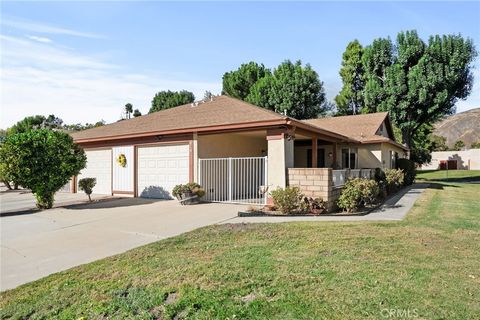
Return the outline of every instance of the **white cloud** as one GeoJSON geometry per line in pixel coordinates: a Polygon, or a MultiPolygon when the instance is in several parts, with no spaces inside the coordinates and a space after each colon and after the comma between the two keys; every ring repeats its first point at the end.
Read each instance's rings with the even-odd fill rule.
{"type": "Polygon", "coordinates": [[[26,37],[32,40],[42,43],[51,43],[52,41],[52,40],[46,37],[42,37],[31,35],[27,35],[26,37]]]}
{"type": "Polygon", "coordinates": [[[80,37],[98,39],[104,38],[104,36],[91,33],[83,32],[54,26],[46,24],[23,20],[17,18],[7,17],[2,17],[2,21],[1,24],[15,29],[20,30],[39,33],[50,34],[64,35],[80,37]]]}
{"type": "Polygon", "coordinates": [[[6,36],[0,36],[2,47],[1,57],[3,62],[0,78],[1,86],[1,108],[0,127],[4,128],[12,125],[17,121],[29,115],[40,114],[46,115],[53,114],[63,119],[65,123],[95,122],[101,119],[111,122],[118,120],[123,106],[129,102],[144,113],[148,112],[149,107],[154,94],[161,90],[179,90],[184,89],[192,91],[198,98],[202,97],[205,90],[219,92],[221,88],[221,83],[184,81],[165,79],[159,76],[153,77],[141,73],[133,74],[124,73],[120,67],[89,57],[78,54],[72,50],[49,44],[6,36]]]}

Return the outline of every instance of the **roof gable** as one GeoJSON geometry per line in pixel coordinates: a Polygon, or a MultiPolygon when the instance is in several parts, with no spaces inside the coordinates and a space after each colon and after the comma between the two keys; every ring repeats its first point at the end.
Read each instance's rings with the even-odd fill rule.
{"type": "Polygon", "coordinates": [[[304,120],[305,122],[345,136],[353,138],[362,142],[374,141],[385,138],[395,141],[392,129],[387,112],[381,112],[379,113],[375,113],[355,115],[334,117],[323,118],[304,120]],[[383,136],[379,133],[379,130],[384,123],[385,125],[387,133],[387,137],[383,136]]]}

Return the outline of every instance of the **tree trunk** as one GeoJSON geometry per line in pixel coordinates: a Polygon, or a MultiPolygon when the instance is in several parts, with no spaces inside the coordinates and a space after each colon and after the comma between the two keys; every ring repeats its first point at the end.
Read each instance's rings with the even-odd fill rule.
{"type": "Polygon", "coordinates": [[[89,202],[91,202],[91,195],[89,194],[87,194],[89,199],[89,202]]]}
{"type": "Polygon", "coordinates": [[[406,146],[408,149],[407,154],[407,158],[410,159],[411,157],[411,152],[412,142],[411,131],[408,129],[402,129],[402,141],[406,146]]]}
{"type": "Polygon", "coordinates": [[[12,190],[12,188],[9,182],[7,181],[2,181],[7,188],[8,190],[12,190]]]}

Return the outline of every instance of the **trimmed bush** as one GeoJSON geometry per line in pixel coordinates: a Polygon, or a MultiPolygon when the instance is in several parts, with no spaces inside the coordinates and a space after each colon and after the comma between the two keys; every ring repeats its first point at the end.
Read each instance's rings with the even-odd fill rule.
{"type": "Polygon", "coordinates": [[[45,129],[31,130],[24,133],[14,134],[7,136],[0,148],[0,163],[2,163],[2,173],[5,179],[26,188],[31,190],[37,201],[36,206],[41,209],[47,209],[53,207],[54,194],[70,181],[71,177],[78,175],[81,170],[85,167],[87,159],[84,152],[73,140],[68,134],[62,132],[45,129]]]}
{"type": "Polygon", "coordinates": [[[387,185],[388,193],[393,193],[401,189],[404,184],[404,172],[400,169],[389,169],[385,170],[386,183],[387,185]]]}
{"type": "Polygon", "coordinates": [[[278,209],[278,210],[284,214],[288,214],[292,213],[296,211],[300,208],[303,197],[298,187],[288,187],[284,188],[278,188],[270,193],[273,199],[274,204],[278,209]]]}
{"type": "Polygon", "coordinates": [[[347,181],[337,202],[337,205],[348,212],[352,212],[366,206],[374,204],[376,202],[379,195],[380,191],[378,183],[374,180],[370,179],[359,178],[355,178],[347,181]]]}
{"type": "Polygon", "coordinates": [[[404,184],[406,185],[412,185],[415,179],[415,164],[412,160],[406,159],[401,158],[397,160],[397,168],[402,170],[404,173],[404,184]]]}
{"type": "Polygon", "coordinates": [[[91,202],[91,195],[93,191],[93,189],[96,184],[96,178],[82,178],[84,179],[80,179],[78,183],[79,189],[83,191],[87,194],[88,197],[90,202],[91,202]]]}

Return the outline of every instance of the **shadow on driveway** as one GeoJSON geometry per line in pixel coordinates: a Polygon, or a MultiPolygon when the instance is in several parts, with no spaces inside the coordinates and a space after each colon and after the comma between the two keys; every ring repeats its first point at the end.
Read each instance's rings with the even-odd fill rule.
{"type": "MultiPolygon", "coordinates": [[[[161,201],[169,201],[167,200],[157,199],[135,198],[116,198],[110,197],[107,198],[95,200],[91,202],[84,202],[78,203],[78,201],[73,203],[59,203],[58,205],[54,205],[53,209],[60,208],[76,210],[91,209],[100,209],[111,208],[126,207],[143,205],[150,204],[161,201]]],[[[34,214],[39,212],[44,211],[36,208],[28,208],[26,209],[22,209],[3,212],[0,213],[0,217],[7,217],[21,215],[34,214]]]]}

